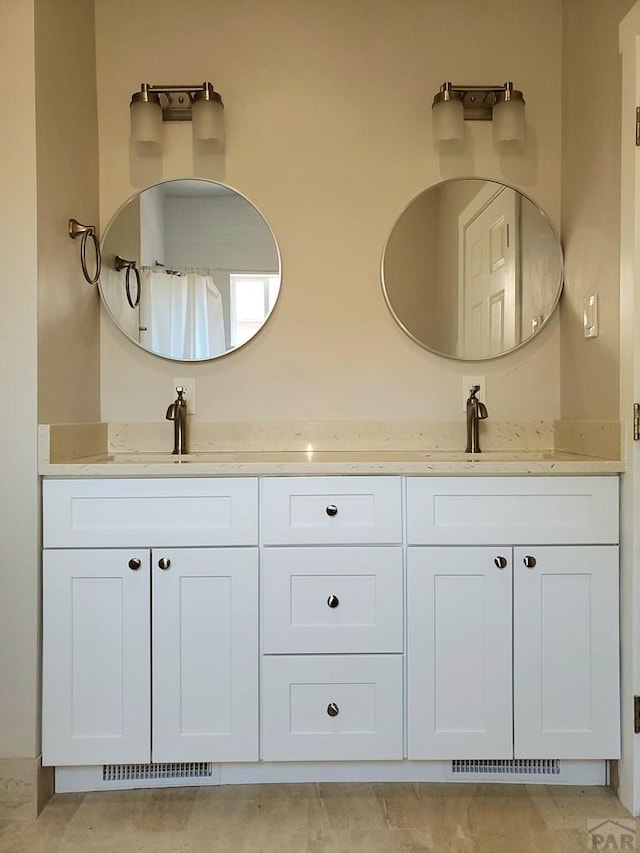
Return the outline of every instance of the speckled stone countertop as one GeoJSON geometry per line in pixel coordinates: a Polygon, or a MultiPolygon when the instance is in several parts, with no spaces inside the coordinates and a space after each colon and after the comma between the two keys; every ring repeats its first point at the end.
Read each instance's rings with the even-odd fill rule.
{"type": "Polygon", "coordinates": [[[116,477],[344,475],[501,475],[616,474],[625,469],[620,459],[620,426],[613,422],[493,422],[482,426],[480,454],[464,454],[465,423],[457,422],[343,422],[226,423],[190,425],[190,452],[182,456],[171,455],[172,427],[164,423],[106,424],[102,423],[40,426],[39,474],[49,477],[116,477]]]}

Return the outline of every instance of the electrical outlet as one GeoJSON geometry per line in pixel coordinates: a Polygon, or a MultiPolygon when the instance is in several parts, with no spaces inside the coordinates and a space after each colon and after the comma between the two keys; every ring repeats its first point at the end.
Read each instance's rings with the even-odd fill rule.
{"type": "Polygon", "coordinates": [[[176,387],[181,386],[186,389],[184,395],[187,402],[187,414],[196,414],[196,382],[194,378],[173,378],[173,392],[175,393],[176,387]]]}
{"type": "Polygon", "coordinates": [[[583,333],[585,338],[594,338],[598,336],[598,294],[594,294],[583,298],[583,333]]]}
{"type": "Polygon", "coordinates": [[[487,404],[486,380],[485,376],[463,376],[462,393],[462,411],[466,413],[466,402],[469,397],[470,388],[475,385],[479,385],[481,390],[477,393],[477,397],[484,403],[487,404]]]}

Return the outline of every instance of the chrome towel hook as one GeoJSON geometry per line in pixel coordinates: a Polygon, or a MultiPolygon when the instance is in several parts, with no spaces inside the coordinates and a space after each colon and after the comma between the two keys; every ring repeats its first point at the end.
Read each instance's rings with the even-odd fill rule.
{"type": "Polygon", "coordinates": [[[69,221],[68,231],[71,238],[75,239],[80,236],[81,238],[80,256],[82,271],[85,278],[88,283],[93,285],[97,284],[100,277],[101,267],[101,253],[99,244],[94,225],[83,225],[72,217],[69,221]],[[87,241],[90,236],[93,241],[95,252],[95,272],[92,277],[88,271],[86,255],[86,249],[87,241]]]}
{"type": "Polygon", "coordinates": [[[128,260],[116,254],[114,265],[116,271],[126,270],[125,281],[125,290],[128,303],[133,310],[139,305],[141,288],[140,275],[136,261],[128,260]],[[134,272],[136,280],[136,294],[135,299],[132,297],[130,279],[131,269],[134,272]]]}

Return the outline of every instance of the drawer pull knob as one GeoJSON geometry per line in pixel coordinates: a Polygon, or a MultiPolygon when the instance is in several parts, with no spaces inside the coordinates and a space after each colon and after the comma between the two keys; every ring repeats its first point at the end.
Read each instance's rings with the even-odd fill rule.
{"type": "Polygon", "coordinates": [[[337,515],[338,513],[338,509],[336,505],[332,504],[326,507],[326,512],[328,516],[333,517],[337,515]]]}
{"type": "Polygon", "coordinates": [[[338,597],[334,595],[330,595],[328,599],[327,600],[327,604],[331,609],[337,608],[340,602],[338,597]]]}
{"type": "Polygon", "coordinates": [[[331,717],[336,717],[339,713],[339,709],[337,705],[337,704],[332,702],[328,705],[327,710],[327,714],[331,717]]]}
{"type": "Polygon", "coordinates": [[[171,560],[168,558],[164,557],[159,559],[158,564],[159,568],[163,570],[167,570],[170,569],[171,565],[171,560]]]}
{"type": "Polygon", "coordinates": [[[528,568],[533,568],[536,566],[537,562],[535,557],[531,556],[525,556],[523,561],[525,566],[528,568]]]}
{"type": "Polygon", "coordinates": [[[497,568],[502,569],[506,568],[507,564],[507,559],[503,556],[499,556],[495,558],[494,562],[497,568]]]}
{"type": "Polygon", "coordinates": [[[138,558],[133,558],[129,560],[128,565],[130,569],[136,571],[140,569],[141,565],[141,560],[138,558]]]}

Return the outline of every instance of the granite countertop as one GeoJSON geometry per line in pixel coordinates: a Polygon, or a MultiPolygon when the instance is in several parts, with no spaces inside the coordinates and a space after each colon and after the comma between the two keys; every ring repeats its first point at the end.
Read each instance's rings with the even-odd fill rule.
{"type": "Polygon", "coordinates": [[[194,438],[194,452],[181,456],[155,450],[155,446],[166,443],[164,424],[119,424],[47,425],[40,427],[39,474],[48,477],[118,477],[342,475],[492,475],[615,474],[625,470],[615,446],[616,427],[585,428],[584,424],[555,430],[563,447],[553,447],[554,428],[539,423],[497,426],[486,437],[485,448],[480,454],[468,454],[454,448],[460,440],[458,424],[366,424],[348,424],[244,425],[202,425],[194,438]]]}

